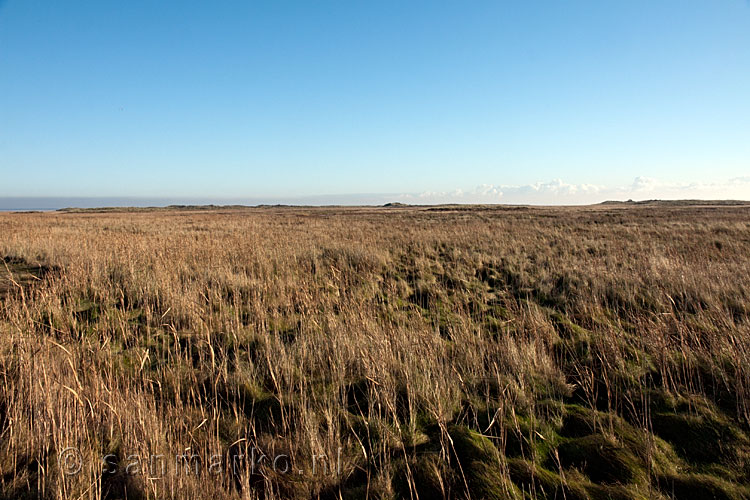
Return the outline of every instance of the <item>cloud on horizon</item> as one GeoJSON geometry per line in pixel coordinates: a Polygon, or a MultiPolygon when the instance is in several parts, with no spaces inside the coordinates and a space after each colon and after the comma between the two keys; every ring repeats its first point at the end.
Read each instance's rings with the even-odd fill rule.
{"type": "Polygon", "coordinates": [[[68,207],[145,206],[164,206],[173,204],[220,205],[238,204],[243,205],[276,204],[303,205],[380,205],[391,202],[398,202],[417,205],[438,204],[470,204],[474,203],[491,204],[574,205],[593,204],[608,200],[625,201],[631,199],[636,201],[654,199],[750,200],[750,175],[709,183],[672,183],[649,177],[636,177],[629,186],[611,187],[589,184],[571,184],[558,179],[550,181],[524,185],[496,185],[484,184],[468,190],[457,189],[449,192],[426,191],[421,193],[362,193],[304,196],[263,196],[238,198],[214,197],[172,197],[168,198],[126,197],[0,197],[0,210],[53,209],[68,207]]]}
{"type": "Polygon", "coordinates": [[[665,182],[655,178],[639,176],[629,186],[611,187],[589,184],[570,184],[558,179],[526,185],[494,185],[484,184],[470,190],[458,190],[447,192],[439,192],[427,191],[416,194],[398,194],[392,201],[415,204],[458,203],[542,204],[546,205],[585,204],[597,203],[608,200],[684,199],[727,199],[750,200],[750,177],[738,177],[719,182],[703,183],[683,183],[665,182]]]}

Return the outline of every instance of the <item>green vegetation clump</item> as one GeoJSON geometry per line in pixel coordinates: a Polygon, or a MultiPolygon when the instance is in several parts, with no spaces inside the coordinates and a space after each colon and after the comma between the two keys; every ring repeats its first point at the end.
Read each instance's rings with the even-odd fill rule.
{"type": "Polygon", "coordinates": [[[472,495],[490,500],[502,500],[521,497],[518,489],[501,467],[502,463],[500,455],[497,449],[489,439],[465,427],[453,426],[448,430],[452,449],[455,455],[457,474],[468,490],[472,495]]]}

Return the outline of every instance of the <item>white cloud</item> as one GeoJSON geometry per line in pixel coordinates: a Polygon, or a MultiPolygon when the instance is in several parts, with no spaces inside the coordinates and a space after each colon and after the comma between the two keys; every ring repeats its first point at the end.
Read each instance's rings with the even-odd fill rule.
{"type": "Polygon", "coordinates": [[[449,203],[492,203],[515,204],[547,204],[551,205],[596,203],[607,200],[682,199],[733,199],[750,200],[750,177],[738,177],[718,182],[690,183],[666,182],[650,177],[638,176],[630,185],[612,187],[589,184],[569,184],[560,179],[524,185],[499,185],[483,184],[468,190],[459,189],[443,192],[427,191],[415,194],[403,194],[392,196],[388,200],[416,204],[449,203]]]}
{"type": "Polygon", "coordinates": [[[636,177],[627,194],[634,199],[652,198],[669,199],[750,199],[750,177],[738,177],[726,180],[713,182],[694,182],[690,183],[664,182],[657,179],[645,177],[636,177]]]}

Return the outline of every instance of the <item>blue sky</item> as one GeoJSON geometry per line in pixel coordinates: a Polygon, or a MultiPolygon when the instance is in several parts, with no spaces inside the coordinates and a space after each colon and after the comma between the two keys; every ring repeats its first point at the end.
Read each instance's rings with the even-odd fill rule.
{"type": "Polygon", "coordinates": [[[357,192],[431,201],[586,202],[609,197],[750,197],[750,3],[745,0],[695,0],[426,2],[355,1],[325,2],[50,1],[10,0],[0,3],[0,197],[126,196],[179,199],[337,200],[357,192]]]}

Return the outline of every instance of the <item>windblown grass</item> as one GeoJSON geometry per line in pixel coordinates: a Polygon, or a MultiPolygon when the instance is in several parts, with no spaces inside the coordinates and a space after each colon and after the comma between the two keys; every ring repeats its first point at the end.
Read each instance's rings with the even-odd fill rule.
{"type": "Polygon", "coordinates": [[[102,213],[0,214],[0,428],[0,492],[6,498],[594,498],[748,498],[750,479],[750,213],[745,206],[636,206],[546,209],[477,207],[472,209],[279,209],[102,213]],[[166,457],[166,473],[127,465],[159,455],[166,457]],[[253,466],[252,453],[285,458],[279,467],[253,466]],[[80,452],[81,472],[71,474],[66,448],[80,452]],[[173,463],[186,450],[192,460],[187,471],[173,463]],[[208,465],[220,456],[218,469],[208,465]]]}

